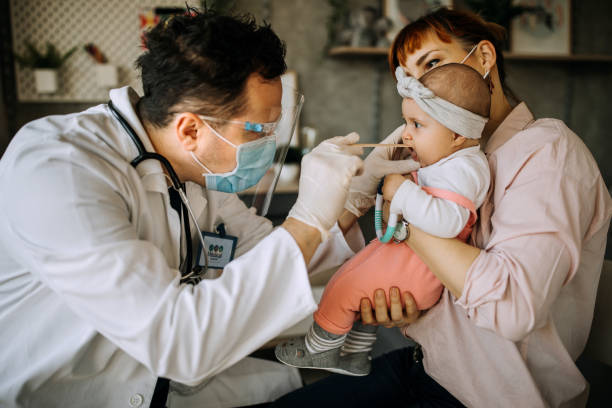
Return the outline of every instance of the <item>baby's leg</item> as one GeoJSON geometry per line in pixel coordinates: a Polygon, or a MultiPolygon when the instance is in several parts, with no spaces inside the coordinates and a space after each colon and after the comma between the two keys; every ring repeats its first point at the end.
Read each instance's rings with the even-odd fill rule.
{"type": "Polygon", "coordinates": [[[370,370],[370,362],[369,351],[376,338],[372,328],[357,324],[355,330],[351,330],[356,318],[359,303],[361,298],[369,296],[371,285],[362,285],[358,277],[366,274],[376,273],[376,268],[372,269],[372,265],[365,261],[382,245],[379,241],[374,241],[347,263],[335,274],[327,285],[317,312],[314,316],[315,321],[305,337],[293,339],[277,346],[275,353],[277,358],[282,362],[288,365],[305,368],[319,368],[334,372],[352,375],[367,375],[370,370]],[[349,331],[351,339],[348,344],[348,348],[340,356],[340,349],[343,345],[349,331]]]}
{"type": "Polygon", "coordinates": [[[371,325],[365,325],[359,320],[357,320],[348,334],[341,349],[341,353],[347,354],[354,353],[364,353],[362,352],[370,353],[376,340],[377,326],[371,325]]]}
{"type": "Polygon", "coordinates": [[[371,351],[376,340],[376,336],[377,326],[371,325],[364,325],[361,321],[357,320],[348,334],[339,335],[327,331],[315,322],[314,322],[305,338],[305,345],[310,353],[319,353],[340,347],[343,354],[367,352],[371,351]]]}
{"type": "Polygon", "coordinates": [[[310,353],[319,353],[341,347],[343,344],[348,334],[335,334],[327,331],[319,325],[315,321],[309,330],[305,337],[305,346],[310,353]]]}
{"type": "Polygon", "coordinates": [[[375,240],[342,267],[332,278],[326,287],[317,311],[314,315],[315,324],[311,328],[307,335],[289,341],[278,346],[275,351],[277,358],[283,363],[298,367],[318,368],[350,375],[368,375],[370,368],[370,351],[375,340],[375,328],[358,324],[354,326],[362,299],[367,298],[374,304],[373,294],[378,287],[387,290],[392,287],[398,287],[402,291],[409,291],[415,300],[418,310],[426,309],[437,303],[443,288],[441,282],[429,271],[424,263],[406,245],[393,243],[383,244],[375,240]]]}
{"type": "Polygon", "coordinates": [[[307,335],[290,340],[280,344],[275,349],[275,355],[280,362],[293,367],[319,369],[347,375],[358,376],[368,375],[371,369],[371,362],[370,351],[375,340],[375,334],[372,330],[375,326],[363,326],[359,323],[355,323],[355,328],[347,335],[350,340],[345,341],[347,334],[338,335],[326,331],[315,322],[311,327],[307,335]]]}
{"type": "Polygon", "coordinates": [[[376,239],[345,264],[335,273],[326,286],[317,310],[313,316],[316,323],[327,332],[339,335],[345,335],[351,330],[360,310],[361,299],[365,298],[372,299],[374,291],[378,288],[391,287],[387,284],[396,281],[388,274],[389,270],[385,266],[385,260],[378,255],[387,246],[376,239]]]}
{"type": "Polygon", "coordinates": [[[340,346],[344,342],[343,352],[347,354],[369,352],[376,339],[376,327],[355,323],[362,298],[371,298],[376,288],[387,288],[393,286],[402,287],[402,281],[410,272],[405,269],[404,261],[408,261],[413,253],[406,245],[390,244],[383,244],[375,240],[339,269],[326,286],[317,311],[314,315],[315,322],[305,339],[306,347],[310,353],[324,352],[340,346]]]}

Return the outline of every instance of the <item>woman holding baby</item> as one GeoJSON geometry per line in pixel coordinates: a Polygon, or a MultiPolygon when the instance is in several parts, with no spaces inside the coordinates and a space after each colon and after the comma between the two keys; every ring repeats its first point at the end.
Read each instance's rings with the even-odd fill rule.
{"type": "MultiPolygon", "coordinates": [[[[525,103],[511,104],[506,85],[501,45],[505,35],[502,28],[473,14],[442,8],[408,25],[397,36],[388,55],[391,70],[401,67],[406,76],[418,78],[437,66],[462,62],[476,70],[488,81],[491,101],[489,119],[480,137],[480,147],[485,154],[491,171],[490,185],[468,242],[431,235],[412,225],[408,225],[408,238],[404,241],[444,286],[440,300],[427,311],[418,311],[409,292],[402,293],[396,288],[382,288],[375,293],[373,305],[366,297],[361,304],[362,323],[402,327],[402,332],[421,346],[397,350],[373,360],[371,373],[365,377],[332,376],[289,394],[276,402],[274,406],[374,406],[396,402],[404,406],[465,406],[476,407],[507,406],[585,406],[589,386],[574,363],[583,350],[589,334],[612,208],[612,201],[593,157],[582,141],[559,119],[535,119],[525,103]]],[[[354,179],[345,212],[339,222],[342,229],[347,229],[372,206],[377,184],[375,167],[391,158],[391,152],[378,147],[366,161],[364,174],[354,179]]],[[[403,176],[386,177],[383,192],[388,199],[404,181],[403,176]]],[[[402,138],[405,124],[390,135],[383,143],[398,143],[402,138]]]]}

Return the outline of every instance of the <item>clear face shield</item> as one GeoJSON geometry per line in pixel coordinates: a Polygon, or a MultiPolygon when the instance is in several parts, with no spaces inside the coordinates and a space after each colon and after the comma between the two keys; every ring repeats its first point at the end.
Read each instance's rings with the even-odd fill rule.
{"type": "Polygon", "coordinates": [[[266,172],[257,184],[246,190],[238,193],[247,206],[255,208],[258,215],[265,216],[268,212],[273,195],[275,189],[292,139],[296,131],[297,122],[301,111],[304,100],[303,95],[298,92],[281,77],[282,81],[282,94],[280,118],[273,131],[276,141],[276,148],[272,165],[266,172]]]}

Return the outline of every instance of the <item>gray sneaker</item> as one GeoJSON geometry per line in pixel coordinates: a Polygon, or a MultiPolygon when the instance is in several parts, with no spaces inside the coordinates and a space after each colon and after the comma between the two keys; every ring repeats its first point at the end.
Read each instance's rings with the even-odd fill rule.
{"type": "Polygon", "coordinates": [[[307,350],[304,337],[298,337],[282,343],[276,346],[275,351],[275,355],[280,362],[293,367],[326,370],[335,373],[354,376],[364,376],[370,373],[370,363],[369,356],[366,356],[367,364],[364,364],[362,356],[355,358],[356,354],[368,354],[366,353],[356,353],[340,357],[340,347],[335,348],[321,353],[311,353],[307,350]]]}
{"type": "Polygon", "coordinates": [[[365,376],[369,374],[371,370],[371,357],[370,352],[348,353],[341,351],[339,354],[339,366],[341,370],[349,375],[358,376],[365,376]]]}

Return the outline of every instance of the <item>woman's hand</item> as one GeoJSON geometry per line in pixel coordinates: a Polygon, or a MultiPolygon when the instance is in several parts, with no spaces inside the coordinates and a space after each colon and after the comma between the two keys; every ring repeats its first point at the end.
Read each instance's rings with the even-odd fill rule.
{"type": "Polygon", "coordinates": [[[411,175],[406,176],[399,174],[390,174],[385,176],[384,183],[382,189],[384,201],[385,200],[390,202],[393,198],[396,192],[403,183],[408,179],[413,180],[411,175]]]}
{"type": "Polygon", "coordinates": [[[374,297],[374,311],[373,313],[371,301],[367,298],[363,298],[360,305],[361,319],[364,324],[379,325],[386,327],[401,327],[414,322],[419,318],[420,312],[417,308],[413,298],[409,292],[404,292],[401,297],[398,287],[392,287],[389,292],[390,307],[387,306],[385,293],[383,289],[376,289],[374,297]]]}

